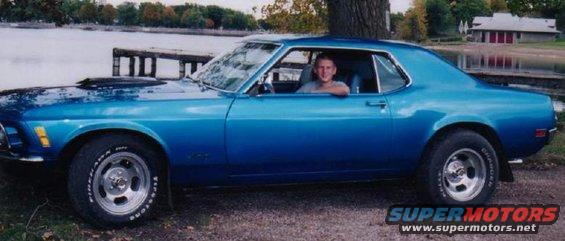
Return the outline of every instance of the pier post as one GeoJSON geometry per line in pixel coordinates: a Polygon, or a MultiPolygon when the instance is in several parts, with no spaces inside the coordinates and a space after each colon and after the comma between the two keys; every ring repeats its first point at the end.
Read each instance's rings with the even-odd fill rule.
{"type": "Polygon", "coordinates": [[[129,60],[129,76],[133,77],[134,75],[135,77],[135,57],[130,57],[129,60]]]}
{"type": "Polygon", "coordinates": [[[120,57],[113,57],[113,65],[112,76],[119,76],[120,74],[120,57]]]}
{"type": "Polygon", "coordinates": [[[186,75],[186,62],[182,60],[180,60],[179,63],[179,79],[181,79],[185,77],[186,75]]]}
{"type": "Polygon", "coordinates": [[[145,71],[145,60],[147,60],[143,57],[139,57],[139,76],[146,76],[145,71]]]}
{"type": "Polygon", "coordinates": [[[197,71],[197,64],[199,63],[195,62],[192,62],[190,63],[191,67],[191,74],[197,71]]]}
{"type": "Polygon", "coordinates": [[[151,70],[150,75],[151,77],[155,77],[156,76],[157,60],[157,59],[153,57],[152,59],[151,57],[151,70]]]}

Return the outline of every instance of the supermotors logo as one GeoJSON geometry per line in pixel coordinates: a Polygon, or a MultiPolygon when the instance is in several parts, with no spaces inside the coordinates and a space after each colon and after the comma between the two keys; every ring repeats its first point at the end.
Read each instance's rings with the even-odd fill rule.
{"type": "Polygon", "coordinates": [[[471,233],[482,234],[506,234],[510,233],[519,234],[535,234],[539,232],[539,225],[550,225],[555,223],[559,217],[560,205],[492,205],[490,206],[474,206],[470,207],[452,206],[439,206],[435,207],[421,206],[393,206],[389,208],[386,219],[386,223],[390,225],[398,225],[401,233],[411,234],[418,233],[436,233],[452,235],[455,234],[467,234],[471,233]]]}

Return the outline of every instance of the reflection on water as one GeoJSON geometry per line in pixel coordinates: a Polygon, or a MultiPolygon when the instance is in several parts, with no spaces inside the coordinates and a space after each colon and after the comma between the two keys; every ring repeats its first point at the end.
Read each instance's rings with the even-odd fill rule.
{"type": "Polygon", "coordinates": [[[438,51],[438,53],[445,57],[460,68],[463,69],[485,71],[524,73],[547,74],[565,74],[565,59],[538,58],[515,56],[500,54],[472,54],[460,52],[448,51],[438,51]]]}
{"type": "MultiPolygon", "coordinates": [[[[544,75],[565,75],[565,59],[543,58],[538,58],[515,56],[500,54],[472,54],[460,52],[439,50],[438,53],[462,69],[489,72],[503,72],[522,73],[544,75]]],[[[526,85],[511,85],[509,86],[550,95],[554,103],[554,109],[559,112],[562,112],[565,106],[565,90],[561,89],[550,89],[537,87],[526,85]]]]}

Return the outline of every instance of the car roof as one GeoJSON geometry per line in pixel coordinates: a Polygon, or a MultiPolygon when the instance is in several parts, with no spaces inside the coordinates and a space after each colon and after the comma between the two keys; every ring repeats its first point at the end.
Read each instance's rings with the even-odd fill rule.
{"type": "Polygon", "coordinates": [[[279,44],[298,46],[311,46],[338,45],[344,47],[374,48],[382,47],[395,48],[422,49],[420,46],[413,44],[399,41],[385,40],[378,40],[355,38],[339,38],[330,36],[314,35],[286,34],[261,34],[257,35],[246,36],[241,42],[257,42],[279,44]]]}

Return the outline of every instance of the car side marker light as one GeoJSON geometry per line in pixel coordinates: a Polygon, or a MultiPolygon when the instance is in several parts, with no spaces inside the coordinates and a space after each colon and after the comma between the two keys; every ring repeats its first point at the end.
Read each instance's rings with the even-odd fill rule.
{"type": "Polygon", "coordinates": [[[45,128],[41,126],[39,126],[34,128],[35,132],[39,139],[42,147],[50,147],[50,142],[47,135],[45,128]]]}

